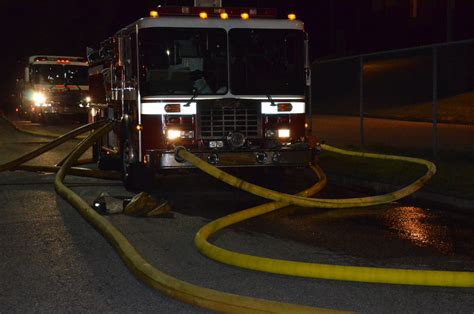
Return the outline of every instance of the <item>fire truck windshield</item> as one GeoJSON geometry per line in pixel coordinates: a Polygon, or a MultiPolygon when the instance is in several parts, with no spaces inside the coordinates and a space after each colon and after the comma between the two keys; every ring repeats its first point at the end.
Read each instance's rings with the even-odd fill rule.
{"type": "Polygon", "coordinates": [[[230,86],[232,94],[241,95],[304,95],[304,32],[296,30],[266,29],[231,29],[229,33],[230,59],[230,86]]]}
{"type": "Polygon", "coordinates": [[[31,72],[32,82],[35,84],[49,84],[54,85],[59,84],[82,85],[88,85],[88,66],[70,65],[46,64],[36,64],[31,66],[31,72]]]}
{"type": "Polygon", "coordinates": [[[225,30],[221,29],[202,28],[146,28],[139,31],[139,48],[141,95],[188,95],[197,93],[201,95],[222,95],[228,92],[227,56],[227,36],[225,30]]]}

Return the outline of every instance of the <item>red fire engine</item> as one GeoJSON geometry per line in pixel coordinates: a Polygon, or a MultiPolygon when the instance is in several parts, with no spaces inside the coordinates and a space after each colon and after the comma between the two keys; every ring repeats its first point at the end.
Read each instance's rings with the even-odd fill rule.
{"type": "Polygon", "coordinates": [[[311,161],[312,151],[306,136],[307,128],[310,123],[310,71],[308,59],[308,38],[301,21],[296,20],[294,14],[289,14],[287,19],[277,19],[275,10],[213,7],[159,7],[157,11],[150,12],[150,17],[143,18],[120,30],[112,37],[101,43],[100,49],[88,51],[90,67],[89,77],[92,100],[90,115],[91,120],[107,118],[117,121],[115,130],[95,145],[94,157],[98,159],[109,152],[119,154],[125,185],[131,187],[145,183],[142,176],[150,170],[154,171],[190,167],[188,163],[175,157],[174,148],[181,145],[207,162],[220,167],[281,166],[306,166],[311,161]]]}

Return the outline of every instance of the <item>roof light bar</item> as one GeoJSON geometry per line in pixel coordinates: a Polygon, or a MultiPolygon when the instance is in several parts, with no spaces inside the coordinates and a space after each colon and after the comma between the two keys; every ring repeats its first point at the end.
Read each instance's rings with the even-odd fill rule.
{"type": "Polygon", "coordinates": [[[249,19],[250,17],[267,18],[277,18],[277,13],[276,9],[270,8],[252,8],[238,7],[228,8],[206,7],[191,7],[169,6],[161,7],[161,6],[157,8],[157,13],[161,16],[197,16],[203,18],[201,15],[204,11],[208,17],[221,17],[221,13],[227,13],[228,18],[235,17],[239,17],[245,19],[242,15],[247,14],[249,19]]]}

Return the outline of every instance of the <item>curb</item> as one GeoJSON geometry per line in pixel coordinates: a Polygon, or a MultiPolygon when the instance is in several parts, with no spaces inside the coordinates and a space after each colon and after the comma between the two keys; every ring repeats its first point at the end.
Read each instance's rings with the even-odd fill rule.
{"type": "MultiPolygon", "coordinates": [[[[474,200],[463,199],[434,193],[430,192],[418,191],[406,198],[436,206],[449,206],[465,213],[473,213],[474,209],[474,200]]],[[[363,189],[378,192],[388,192],[400,189],[402,186],[370,181],[334,175],[328,175],[329,182],[336,185],[354,189],[363,189]]]]}

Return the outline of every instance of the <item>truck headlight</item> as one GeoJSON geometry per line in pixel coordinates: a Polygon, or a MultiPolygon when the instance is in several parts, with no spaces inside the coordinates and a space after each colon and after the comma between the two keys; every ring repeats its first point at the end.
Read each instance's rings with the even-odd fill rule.
{"type": "Polygon", "coordinates": [[[32,98],[36,105],[37,104],[42,104],[46,102],[46,98],[44,94],[40,92],[34,92],[32,98]]]}
{"type": "Polygon", "coordinates": [[[173,140],[179,138],[180,138],[181,134],[181,132],[180,130],[170,129],[167,132],[167,137],[169,140],[173,140]]]}
{"type": "Polygon", "coordinates": [[[170,140],[174,140],[180,138],[185,138],[190,139],[194,137],[194,131],[186,131],[174,129],[168,129],[167,132],[167,139],[170,140]]]}
{"type": "Polygon", "coordinates": [[[278,129],[278,137],[281,138],[289,138],[290,136],[290,130],[288,129],[278,129]]]}
{"type": "Polygon", "coordinates": [[[86,98],[84,99],[86,103],[90,103],[92,100],[90,96],[86,96],[88,97],[84,97],[86,98]]]}

